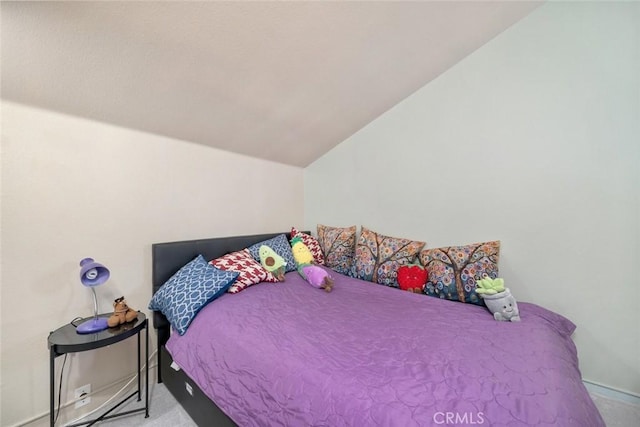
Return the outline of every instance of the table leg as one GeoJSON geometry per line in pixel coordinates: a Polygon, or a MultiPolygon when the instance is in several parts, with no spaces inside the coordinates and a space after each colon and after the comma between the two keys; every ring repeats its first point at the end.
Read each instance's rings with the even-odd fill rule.
{"type": "Polygon", "coordinates": [[[55,377],[55,354],[52,346],[50,349],[50,427],[54,427],[55,423],[54,405],[55,395],[54,396],[55,390],[55,383],[54,385],[55,377]]]}
{"type": "Polygon", "coordinates": [[[145,379],[146,383],[145,388],[145,407],[146,409],[145,418],[149,418],[149,362],[150,364],[149,355],[149,327],[148,329],[149,324],[147,319],[145,330],[145,355],[146,359],[145,368],[145,379]]]}
{"type": "Polygon", "coordinates": [[[140,378],[141,372],[141,345],[140,332],[138,332],[137,337],[137,356],[138,354],[137,360],[137,364],[138,390],[138,394],[137,401],[141,401],[141,376],[140,378]]]}

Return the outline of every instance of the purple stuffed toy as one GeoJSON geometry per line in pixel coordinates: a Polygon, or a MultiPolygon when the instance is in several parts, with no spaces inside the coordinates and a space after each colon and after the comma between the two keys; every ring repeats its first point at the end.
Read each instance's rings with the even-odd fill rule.
{"type": "Polygon", "coordinates": [[[313,256],[309,249],[302,241],[300,237],[295,237],[291,240],[293,256],[297,264],[297,271],[308,283],[317,288],[322,288],[327,292],[331,292],[334,281],[326,270],[318,266],[312,264],[313,260],[313,256]]]}

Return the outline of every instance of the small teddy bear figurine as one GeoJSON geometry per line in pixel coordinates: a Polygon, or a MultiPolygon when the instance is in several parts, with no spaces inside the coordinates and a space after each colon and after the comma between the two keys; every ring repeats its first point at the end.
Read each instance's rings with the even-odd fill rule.
{"type": "Polygon", "coordinates": [[[125,323],[131,322],[137,318],[137,312],[128,306],[123,296],[115,299],[113,304],[114,308],[114,313],[108,319],[107,323],[109,327],[114,327],[119,325],[125,323]]]}

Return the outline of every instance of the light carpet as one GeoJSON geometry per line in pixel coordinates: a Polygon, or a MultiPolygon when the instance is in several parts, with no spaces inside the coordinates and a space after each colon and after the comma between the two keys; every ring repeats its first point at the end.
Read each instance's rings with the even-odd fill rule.
{"type": "MultiPolygon", "coordinates": [[[[192,427],[196,425],[173,397],[163,384],[153,384],[150,390],[150,417],[145,419],[144,414],[140,413],[104,421],[101,425],[112,427],[192,427]]],[[[640,405],[634,405],[629,403],[611,399],[592,393],[592,398],[608,427],[640,427],[640,405]]],[[[138,407],[140,403],[134,400],[126,405],[122,411],[138,407]]]]}

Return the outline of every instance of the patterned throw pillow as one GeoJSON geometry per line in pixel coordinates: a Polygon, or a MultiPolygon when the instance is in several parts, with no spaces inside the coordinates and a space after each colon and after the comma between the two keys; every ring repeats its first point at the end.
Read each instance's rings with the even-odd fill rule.
{"type": "Polygon", "coordinates": [[[353,260],[355,252],[356,234],[356,225],[344,228],[332,227],[319,224],[317,226],[318,241],[324,256],[326,266],[341,274],[350,275],[353,264],[353,260]]]}
{"type": "Polygon", "coordinates": [[[270,273],[266,270],[257,262],[252,257],[248,250],[244,250],[230,253],[210,261],[209,263],[220,270],[238,272],[239,274],[237,280],[232,284],[228,290],[229,293],[237,293],[252,285],[264,282],[270,282],[274,283],[279,281],[270,273]]]}
{"type": "Polygon", "coordinates": [[[308,234],[301,232],[294,227],[291,227],[291,239],[297,236],[301,238],[303,242],[311,252],[313,256],[314,262],[319,265],[324,265],[325,263],[324,256],[318,240],[308,234]]]}
{"type": "Polygon", "coordinates": [[[397,270],[402,265],[412,263],[425,244],[425,242],[415,241],[407,239],[391,237],[379,234],[362,226],[360,237],[356,248],[355,265],[355,277],[372,282],[394,287],[398,287],[397,276],[397,270]]]}
{"type": "Polygon", "coordinates": [[[284,233],[275,237],[255,244],[247,248],[254,259],[258,262],[260,262],[259,247],[265,245],[271,248],[286,261],[285,272],[296,271],[296,266],[289,242],[284,233]]]}
{"type": "Polygon", "coordinates": [[[224,293],[238,277],[238,272],[222,271],[212,266],[200,255],[184,266],[166,282],[159,289],[152,298],[148,307],[151,310],[161,311],[180,335],[184,334],[196,314],[206,305],[224,293]]]}
{"type": "Polygon", "coordinates": [[[475,293],[476,281],[485,277],[498,278],[498,268],[500,241],[492,241],[461,246],[455,246],[423,250],[419,255],[421,263],[428,269],[429,277],[424,291],[428,295],[450,300],[484,305],[483,300],[475,293]]]}

